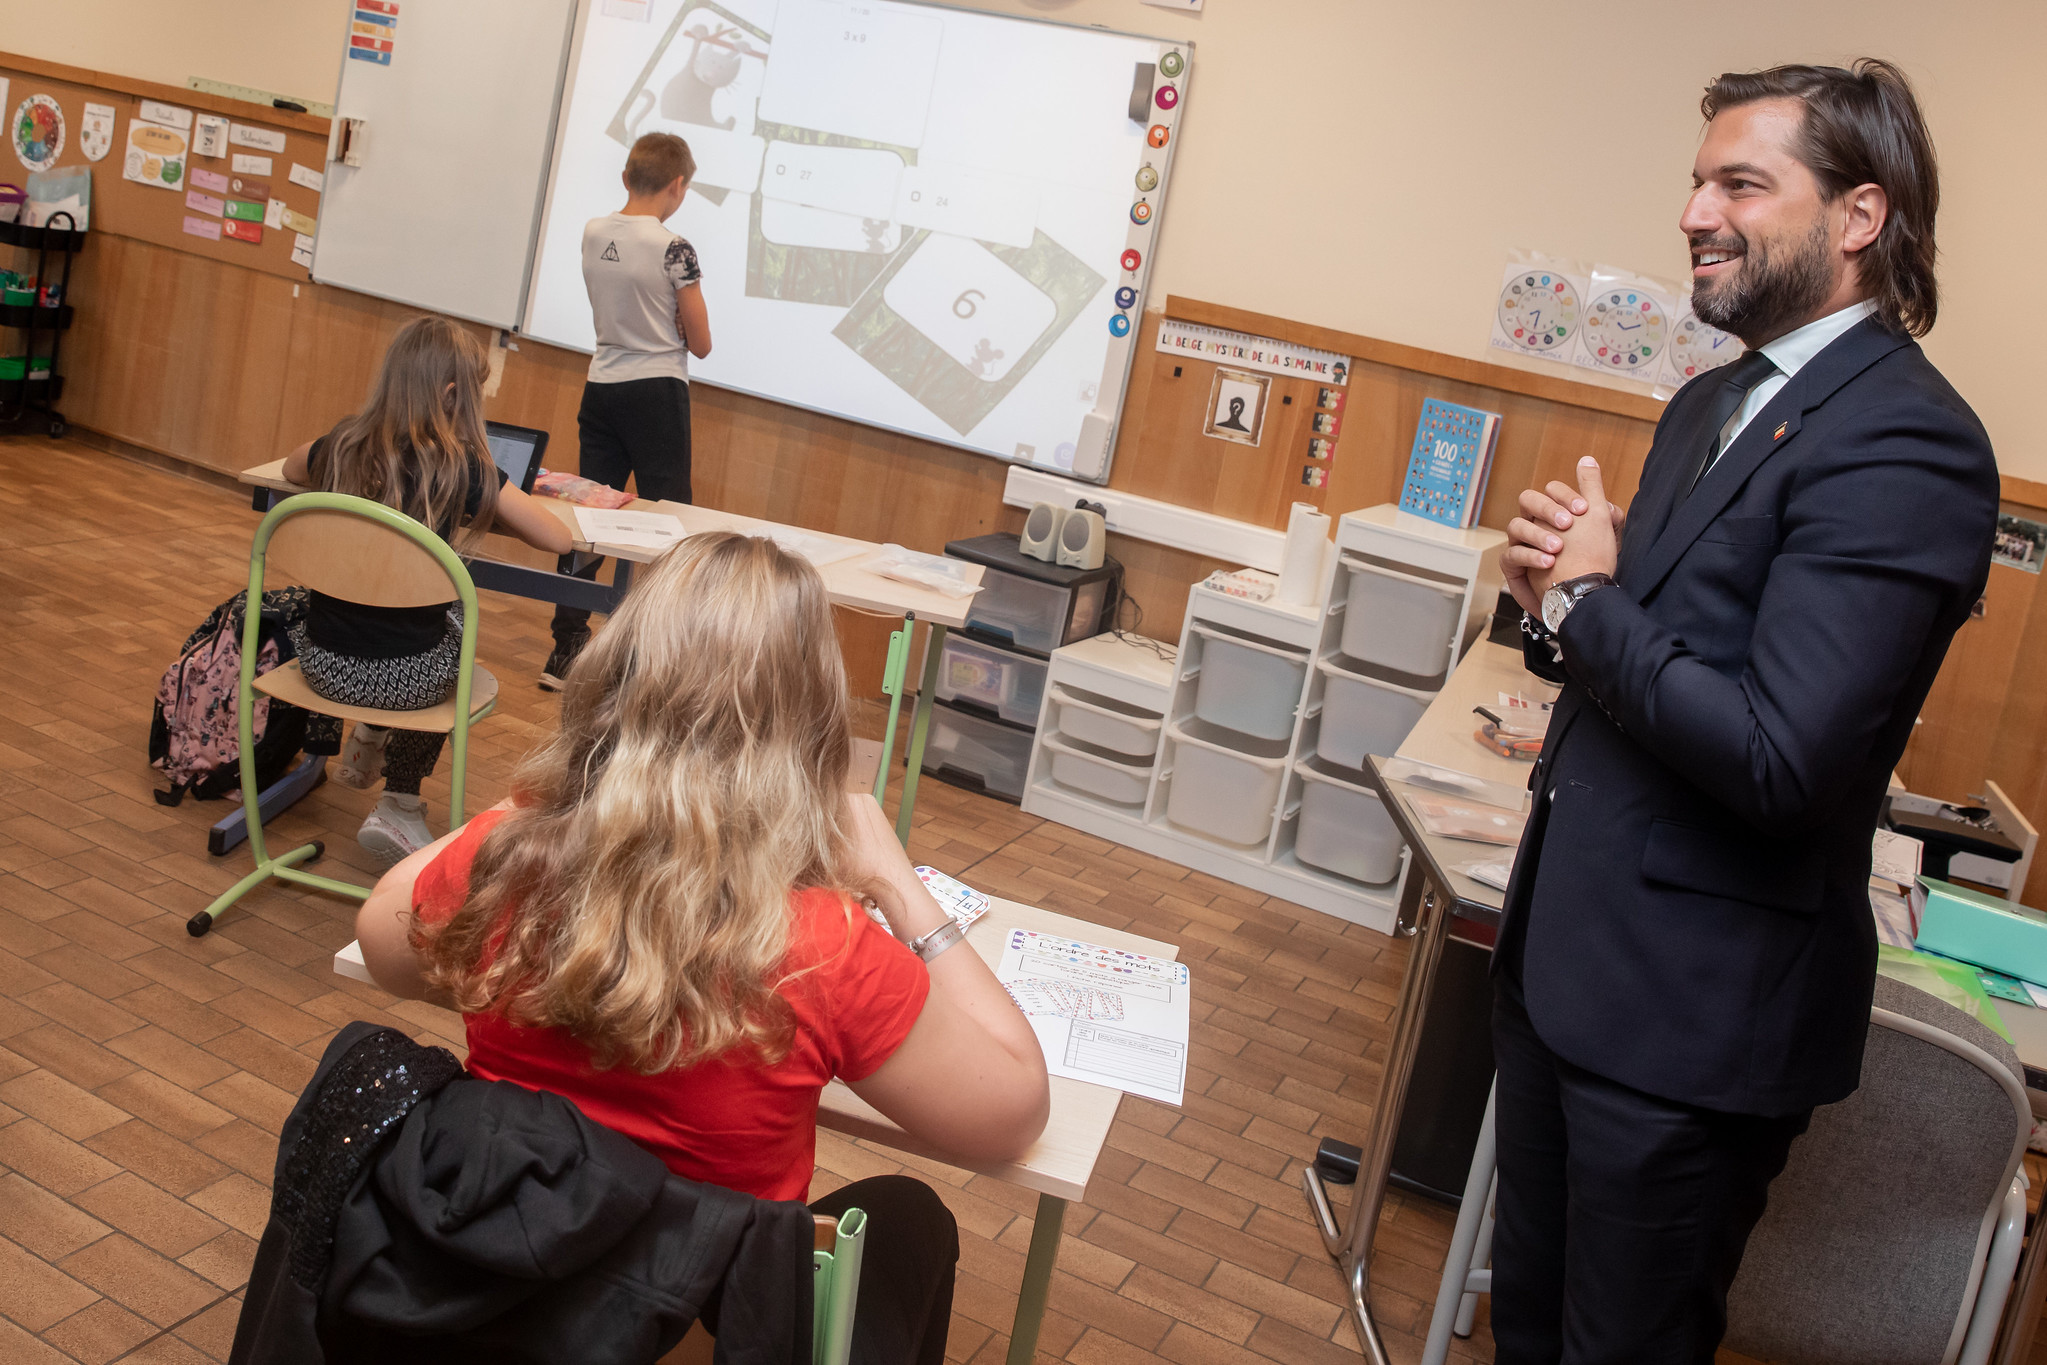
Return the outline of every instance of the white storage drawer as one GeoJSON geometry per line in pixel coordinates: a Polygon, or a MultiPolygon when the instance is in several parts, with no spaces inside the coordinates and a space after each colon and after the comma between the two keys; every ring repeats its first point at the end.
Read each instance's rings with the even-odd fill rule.
{"type": "Polygon", "coordinates": [[[1166,816],[1170,823],[1235,845],[1258,845],[1270,834],[1286,766],[1285,742],[1240,747],[1246,742],[1218,728],[1195,720],[1167,728],[1173,743],[1166,816]]]}
{"type": "Polygon", "coordinates": [[[1297,768],[1303,784],[1295,846],[1295,857],[1302,863],[1361,882],[1382,884],[1398,876],[1402,843],[1396,827],[1375,790],[1303,763],[1297,768]]]}
{"type": "Polygon", "coordinates": [[[1163,723],[1162,715],[1098,694],[1056,683],[1051,690],[1052,718],[1058,732],[1067,738],[1124,756],[1136,756],[1149,759],[1157,754],[1163,723]]]}
{"type": "Polygon", "coordinates": [[[940,701],[966,701],[997,712],[1004,720],[1035,726],[1041,705],[1048,665],[1044,660],[1028,657],[949,633],[943,647],[936,694],[940,701]]]}
{"type": "Polygon", "coordinates": [[[1089,745],[1060,734],[1047,734],[1041,739],[1048,756],[1051,777],[1056,784],[1118,804],[1134,808],[1141,807],[1148,791],[1153,765],[1151,757],[1138,760],[1089,745]]]}
{"type": "Polygon", "coordinates": [[[1309,662],[1306,652],[1240,636],[1196,622],[1190,630],[1203,641],[1198,675],[1195,681],[1195,716],[1204,721],[1261,740],[1285,740],[1291,737],[1309,662]]]}
{"type": "Polygon", "coordinates": [[[1347,768],[1362,769],[1366,755],[1393,756],[1424,712],[1433,695],[1352,674],[1326,659],[1317,664],[1325,679],[1320,731],[1316,751],[1321,758],[1347,768]]]}
{"type": "Polygon", "coordinates": [[[922,770],[935,776],[1015,802],[1022,801],[1034,732],[966,712],[940,702],[933,706],[922,770]]]}
{"type": "Polygon", "coordinates": [[[1448,673],[1466,591],[1463,584],[1445,582],[1377,564],[1350,554],[1340,561],[1350,575],[1340,650],[1361,663],[1431,679],[1448,673]]]}

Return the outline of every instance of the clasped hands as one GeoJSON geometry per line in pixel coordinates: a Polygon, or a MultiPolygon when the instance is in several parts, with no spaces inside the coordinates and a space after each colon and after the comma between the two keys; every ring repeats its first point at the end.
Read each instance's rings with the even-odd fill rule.
{"type": "Polygon", "coordinates": [[[1519,496],[1520,514],[1506,527],[1509,540],[1501,558],[1505,584],[1517,603],[1540,620],[1542,596],[1552,584],[1592,573],[1615,574],[1625,510],[1607,500],[1598,462],[1588,455],[1578,462],[1576,489],[1560,481],[1551,481],[1545,489],[1525,489],[1519,496]]]}

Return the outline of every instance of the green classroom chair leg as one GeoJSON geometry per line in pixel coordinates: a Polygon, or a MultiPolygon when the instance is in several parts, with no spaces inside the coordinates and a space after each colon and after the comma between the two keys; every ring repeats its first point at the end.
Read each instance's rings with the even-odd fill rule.
{"type": "Polygon", "coordinates": [[[900,842],[907,848],[935,694],[946,630],[942,624],[928,624],[924,665],[914,709],[906,771],[896,830],[900,842]]]}
{"type": "Polygon", "coordinates": [[[1032,1365],[1048,1296],[1050,1278],[1057,1256],[1067,1201],[1048,1194],[1041,1194],[1026,1259],[1006,1362],[1010,1365],[1032,1365]]]}
{"type": "Polygon", "coordinates": [[[882,682],[883,693],[890,698],[887,724],[873,794],[877,802],[883,801],[890,766],[903,694],[909,644],[914,624],[914,613],[906,613],[902,629],[891,633],[882,682]]]}
{"type": "Polygon", "coordinates": [[[462,607],[463,625],[455,700],[456,720],[451,734],[452,756],[450,829],[462,824],[465,804],[468,726],[494,711],[495,698],[471,716],[471,697],[478,613],[475,587],[464,565],[443,540],[411,518],[379,504],[340,494],[306,493],[277,502],[259,525],[253,545],[245,604],[238,692],[239,762],[245,824],[254,868],[186,924],[188,933],[197,938],[208,933],[219,916],[257,886],[271,878],[364,901],[373,888],[305,872],[301,867],[324,855],[324,842],[315,840],[273,858],[268,851],[254,766],[254,664],[259,655],[261,609],[267,550],[275,529],[291,516],[310,511],[340,511],[381,523],[426,549],[447,573],[462,607]]]}

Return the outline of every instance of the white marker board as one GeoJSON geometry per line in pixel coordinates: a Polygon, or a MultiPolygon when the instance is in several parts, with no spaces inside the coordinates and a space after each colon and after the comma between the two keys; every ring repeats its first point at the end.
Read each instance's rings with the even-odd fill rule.
{"type": "Polygon", "coordinates": [[[1130,367],[1192,59],[1192,45],[902,0],[653,0],[646,5],[581,0],[524,328],[538,339],[589,351],[596,339],[580,266],[584,223],[622,206],[621,171],[632,139],[649,131],[672,131],[689,142],[699,167],[692,193],[669,225],[697,248],[715,348],[692,378],[1079,477],[1103,480],[1130,367]]]}
{"type": "Polygon", "coordinates": [[[341,70],[335,102],[336,142],[344,118],[362,119],[359,167],[328,161],[311,274],[318,281],[492,325],[516,327],[522,313],[575,2],[567,0],[406,0],[349,7],[337,57],[341,70]]]}

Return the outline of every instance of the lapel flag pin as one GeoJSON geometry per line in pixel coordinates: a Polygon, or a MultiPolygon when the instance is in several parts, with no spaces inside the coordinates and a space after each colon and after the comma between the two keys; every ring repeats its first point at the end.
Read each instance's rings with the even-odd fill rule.
{"type": "Polygon", "coordinates": [[[1786,432],[1788,426],[1788,422],[1780,423],[1773,433],[1773,441],[1782,439],[1786,432]]]}

